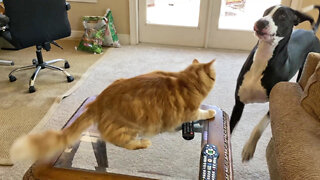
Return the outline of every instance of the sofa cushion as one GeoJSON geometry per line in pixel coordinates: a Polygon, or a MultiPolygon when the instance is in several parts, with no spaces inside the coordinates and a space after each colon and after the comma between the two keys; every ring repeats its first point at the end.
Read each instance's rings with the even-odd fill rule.
{"type": "Polygon", "coordinates": [[[313,74],[312,74],[308,80],[303,93],[301,103],[302,107],[311,115],[316,118],[320,120],[320,63],[318,63],[313,74]]]}
{"type": "Polygon", "coordinates": [[[305,87],[310,77],[314,72],[317,65],[320,61],[320,53],[310,52],[308,55],[303,69],[300,80],[299,81],[300,86],[301,84],[302,89],[305,89],[305,87]]]}
{"type": "MultiPolygon", "coordinates": [[[[280,82],[275,85],[272,90],[270,96],[270,116],[274,153],[275,159],[275,163],[268,163],[276,166],[280,179],[287,180],[319,180],[320,178],[320,121],[310,115],[300,104],[303,92],[301,86],[296,83],[288,82],[280,82]]],[[[270,155],[266,158],[272,158],[270,155]]]]}

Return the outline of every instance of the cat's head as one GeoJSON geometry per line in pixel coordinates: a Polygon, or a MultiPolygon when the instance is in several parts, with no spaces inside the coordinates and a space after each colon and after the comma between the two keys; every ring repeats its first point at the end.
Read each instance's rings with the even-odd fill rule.
{"type": "Polygon", "coordinates": [[[214,83],[216,78],[216,74],[214,66],[215,59],[207,63],[201,63],[196,59],[194,59],[192,63],[189,67],[189,71],[197,72],[195,73],[200,77],[202,81],[208,82],[212,81],[214,83]]]}

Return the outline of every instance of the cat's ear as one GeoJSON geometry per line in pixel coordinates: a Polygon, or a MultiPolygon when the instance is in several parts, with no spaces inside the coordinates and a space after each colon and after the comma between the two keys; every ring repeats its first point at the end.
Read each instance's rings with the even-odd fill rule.
{"type": "Polygon", "coordinates": [[[196,59],[194,59],[192,63],[195,64],[199,63],[200,62],[196,59]]]}
{"type": "Polygon", "coordinates": [[[215,59],[212,60],[208,63],[207,64],[211,65],[217,60],[215,59]]]}

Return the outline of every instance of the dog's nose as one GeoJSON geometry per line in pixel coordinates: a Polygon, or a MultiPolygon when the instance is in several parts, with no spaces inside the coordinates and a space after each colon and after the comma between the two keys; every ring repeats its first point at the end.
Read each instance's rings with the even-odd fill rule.
{"type": "Polygon", "coordinates": [[[269,22],[266,20],[260,19],[262,20],[259,20],[255,23],[254,28],[254,30],[259,32],[260,31],[261,31],[269,25],[269,22]]]}

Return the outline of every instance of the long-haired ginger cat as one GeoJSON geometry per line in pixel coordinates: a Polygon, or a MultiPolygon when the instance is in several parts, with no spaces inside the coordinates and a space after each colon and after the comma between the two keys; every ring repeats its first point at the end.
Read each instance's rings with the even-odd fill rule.
{"type": "Polygon", "coordinates": [[[215,80],[215,71],[213,67],[214,60],[208,63],[200,63],[195,59],[185,70],[178,72],[169,72],[157,71],[127,79],[121,79],[114,82],[109,86],[91,103],[87,105],[84,113],[78,117],[72,125],[60,131],[47,131],[42,133],[24,136],[15,141],[10,151],[12,161],[28,159],[34,160],[50,158],[58,152],[71,145],[80,138],[81,133],[91,125],[96,123],[102,139],[116,145],[130,150],[147,148],[152,143],[147,139],[140,139],[141,136],[150,136],[169,131],[173,131],[184,122],[213,118],[215,115],[215,110],[201,110],[200,105],[213,87],[215,80]]]}

